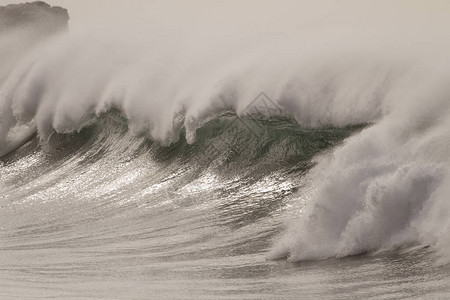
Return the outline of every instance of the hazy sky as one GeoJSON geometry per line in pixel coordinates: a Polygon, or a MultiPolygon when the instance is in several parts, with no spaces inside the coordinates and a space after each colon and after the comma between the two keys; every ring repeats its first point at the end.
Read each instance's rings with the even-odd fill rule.
{"type": "MultiPolygon", "coordinates": [[[[210,0],[171,1],[117,0],[47,0],[49,4],[62,6],[68,9],[70,17],[69,25],[71,33],[92,34],[123,40],[143,40],[186,43],[193,45],[211,44],[220,45],[225,44],[239,46],[245,44],[254,45],[261,41],[267,44],[274,44],[281,40],[296,40],[301,44],[317,42],[327,38],[328,48],[344,45],[351,47],[367,47],[376,51],[388,49],[427,49],[447,49],[450,44],[450,0],[371,0],[286,0],[278,1],[256,0],[232,1],[210,0]]],[[[0,5],[24,2],[19,0],[0,0],[0,5]]]]}
{"type": "MultiPolygon", "coordinates": [[[[140,26],[144,24],[181,27],[196,24],[203,26],[207,24],[222,26],[253,26],[266,30],[273,28],[300,27],[347,26],[376,26],[380,24],[387,23],[394,25],[398,23],[422,23],[424,27],[429,23],[444,22],[450,23],[450,1],[442,0],[407,0],[401,1],[375,0],[371,1],[359,0],[344,0],[339,1],[329,0],[263,1],[259,0],[229,1],[213,1],[201,0],[179,1],[107,0],[47,0],[49,4],[62,6],[68,9],[71,17],[70,25],[72,30],[77,31],[87,27],[100,29],[109,28],[112,24],[126,26],[140,26]]],[[[0,0],[1,5],[24,2],[19,0],[0,0]]]]}

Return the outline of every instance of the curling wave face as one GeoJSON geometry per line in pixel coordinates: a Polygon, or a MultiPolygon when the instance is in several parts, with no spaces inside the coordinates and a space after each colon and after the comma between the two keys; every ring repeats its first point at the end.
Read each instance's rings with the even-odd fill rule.
{"type": "MultiPolygon", "coordinates": [[[[394,53],[374,56],[360,48],[357,56],[346,48],[329,54],[320,43],[298,50],[298,41],[285,40],[282,45],[245,50],[241,53],[199,45],[173,45],[173,41],[155,39],[151,45],[115,42],[63,34],[48,40],[16,59],[10,71],[2,77],[0,96],[0,153],[4,158],[2,180],[4,187],[23,176],[8,168],[9,160],[18,161],[30,155],[30,145],[50,150],[52,143],[72,143],[64,138],[76,134],[77,162],[81,167],[88,159],[92,169],[106,167],[91,159],[97,155],[107,155],[114,161],[145,162],[143,153],[150,153],[153,161],[186,161],[182,166],[156,169],[162,174],[150,186],[140,185],[144,193],[149,193],[170,174],[185,188],[183,171],[204,173],[214,161],[222,169],[232,168],[246,175],[239,180],[282,173],[271,196],[273,202],[284,193],[283,180],[291,194],[295,189],[288,179],[308,177],[312,188],[298,191],[299,202],[307,199],[306,208],[281,240],[275,244],[270,256],[298,260],[350,255],[369,251],[388,250],[409,245],[431,246],[445,264],[450,260],[450,204],[449,200],[450,114],[448,79],[450,66],[428,54],[400,58],[394,53]],[[336,144],[352,132],[352,137],[329,152],[320,152],[336,144]],[[106,134],[115,121],[120,123],[118,131],[106,134]],[[104,123],[114,122],[103,130],[97,130],[104,123]],[[77,145],[85,140],[89,147],[77,145]],[[251,120],[251,126],[241,120],[251,120]]],[[[117,179],[139,185],[136,170],[129,169],[129,174],[117,179]]],[[[189,175],[189,182],[200,179],[201,175],[189,175]]],[[[89,198],[99,196],[92,187],[89,198]]],[[[58,162],[63,166],[73,158],[58,162]]],[[[31,173],[41,177],[44,172],[31,173]]],[[[10,58],[4,55],[2,62],[10,58]]]]}

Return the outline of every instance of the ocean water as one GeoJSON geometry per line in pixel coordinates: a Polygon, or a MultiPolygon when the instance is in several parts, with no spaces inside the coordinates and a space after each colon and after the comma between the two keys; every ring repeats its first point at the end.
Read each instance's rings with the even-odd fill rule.
{"type": "Polygon", "coordinates": [[[145,36],[129,34],[63,33],[35,42],[26,31],[0,32],[0,155],[0,298],[135,299],[402,299],[450,299],[450,102],[447,27],[429,26],[421,31],[409,24],[395,31],[377,27],[379,35],[367,37],[368,29],[336,36],[334,31],[283,32],[282,37],[247,25],[232,33],[190,24],[179,28],[154,27],[145,36]]]}
{"type": "Polygon", "coordinates": [[[127,131],[125,119],[113,112],[102,116],[76,134],[52,134],[44,150],[35,136],[15,151],[2,158],[1,239],[1,298],[37,298],[41,297],[74,298],[242,298],[248,299],[275,298],[411,298],[446,298],[450,294],[448,265],[439,266],[433,250],[428,247],[401,247],[381,253],[368,253],[336,259],[304,260],[293,263],[283,259],[271,260],[269,254],[277,237],[285,230],[286,218],[294,220],[293,211],[301,215],[311,199],[304,197],[314,188],[308,176],[314,155],[343,143],[348,136],[360,133],[363,127],[329,128],[306,130],[286,119],[239,119],[231,113],[222,115],[206,123],[198,130],[196,143],[189,145],[184,139],[166,148],[143,138],[132,137],[127,131]],[[222,149],[218,147],[227,141],[236,148],[222,149]],[[249,128],[263,132],[265,136],[255,136],[249,128]],[[215,145],[216,152],[212,151],[208,145],[215,145]]]}

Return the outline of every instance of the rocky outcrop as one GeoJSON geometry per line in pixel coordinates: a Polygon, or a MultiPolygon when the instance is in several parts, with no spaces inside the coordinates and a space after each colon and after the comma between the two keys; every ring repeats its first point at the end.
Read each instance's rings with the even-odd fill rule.
{"type": "MultiPolygon", "coordinates": [[[[11,74],[14,69],[22,60],[29,53],[38,45],[43,44],[58,33],[62,33],[68,31],[68,24],[69,16],[67,10],[63,8],[53,6],[41,1],[18,4],[12,4],[5,6],[0,6],[0,88],[3,83],[11,74]]],[[[4,121],[0,119],[0,124],[4,121]]]]}
{"type": "Polygon", "coordinates": [[[61,7],[56,6],[52,6],[42,1],[20,4],[12,4],[5,6],[0,6],[0,32],[11,30],[22,30],[44,34],[51,34],[63,30],[67,30],[69,17],[67,10],[61,7]]]}

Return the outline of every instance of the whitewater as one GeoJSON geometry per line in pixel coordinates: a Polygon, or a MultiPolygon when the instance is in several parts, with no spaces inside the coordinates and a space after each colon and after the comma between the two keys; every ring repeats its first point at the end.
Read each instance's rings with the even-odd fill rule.
{"type": "Polygon", "coordinates": [[[97,26],[100,22],[42,37],[27,27],[0,31],[0,298],[220,298],[258,299],[265,298],[450,298],[450,44],[449,7],[445,5],[435,14],[422,8],[390,7],[390,3],[363,5],[348,1],[345,5],[364,16],[352,19],[345,13],[329,26],[318,26],[308,18],[307,2],[286,1],[285,6],[263,3],[255,21],[254,6],[232,3],[216,8],[201,1],[202,10],[178,3],[185,14],[174,14],[169,4],[149,4],[155,13],[150,20],[134,20],[132,16],[122,16],[129,24],[97,26]],[[307,10],[298,16],[297,9],[307,10]]]}

